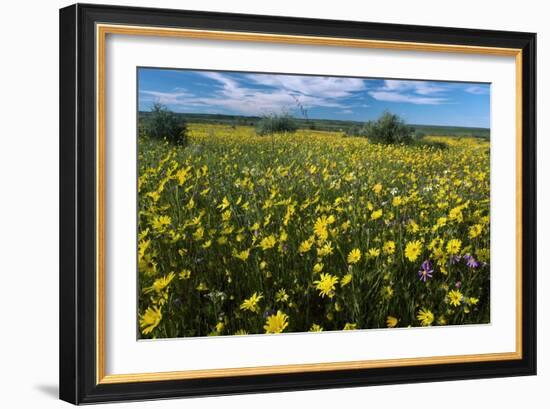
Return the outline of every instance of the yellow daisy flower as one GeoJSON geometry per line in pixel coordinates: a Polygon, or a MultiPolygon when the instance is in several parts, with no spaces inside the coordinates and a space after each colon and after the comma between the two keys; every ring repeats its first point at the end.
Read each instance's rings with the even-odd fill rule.
{"type": "Polygon", "coordinates": [[[416,240],[416,241],[409,242],[406,244],[405,251],[405,256],[409,261],[414,262],[418,258],[421,253],[422,249],[422,244],[420,241],[416,240]]]}
{"type": "Polygon", "coordinates": [[[419,311],[416,318],[420,322],[422,326],[429,326],[433,323],[434,319],[434,315],[433,314],[430,310],[423,308],[419,310],[419,311]]]}
{"type": "Polygon", "coordinates": [[[240,306],[241,311],[242,310],[247,310],[253,312],[257,312],[259,307],[258,304],[259,302],[263,297],[262,293],[260,293],[254,292],[250,298],[244,300],[240,306]]]}
{"type": "Polygon", "coordinates": [[[462,293],[458,290],[450,290],[448,294],[449,302],[452,306],[457,307],[459,306],[463,298],[463,297],[462,293]]]}
{"type": "Polygon", "coordinates": [[[160,308],[153,306],[152,308],[148,307],[144,314],[140,315],[140,324],[141,332],[145,335],[150,333],[158,326],[162,319],[162,312],[160,308]]]}
{"type": "Polygon", "coordinates": [[[388,316],[386,320],[386,324],[388,328],[393,328],[397,325],[398,321],[398,319],[392,316],[388,316]]]}
{"type": "Polygon", "coordinates": [[[288,316],[279,310],[276,314],[268,316],[264,328],[266,334],[274,334],[283,332],[288,325],[288,316]]]}
{"type": "Polygon", "coordinates": [[[356,264],[361,258],[361,253],[360,249],[356,248],[352,250],[351,250],[347,257],[347,262],[350,264],[356,264]]]}
{"type": "Polygon", "coordinates": [[[320,295],[324,298],[326,295],[330,298],[334,297],[335,286],[339,281],[338,277],[334,276],[330,274],[325,274],[321,273],[320,278],[312,283],[316,285],[316,289],[320,291],[320,295]]]}

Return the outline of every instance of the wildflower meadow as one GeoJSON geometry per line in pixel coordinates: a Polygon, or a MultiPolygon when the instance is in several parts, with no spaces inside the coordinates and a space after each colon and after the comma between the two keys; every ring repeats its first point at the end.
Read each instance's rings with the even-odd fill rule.
{"type": "Polygon", "coordinates": [[[186,144],[177,144],[142,133],[138,139],[138,275],[139,279],[138,328],[140,338],[187,337],[473,324],[490,322],[490,206],[489,141],[478,137],[423,136],[424,144],[375,144],[366,137],[348,137],[344,132],[306,129],[260,136],[252,126],[188,123],[186,144]]]}

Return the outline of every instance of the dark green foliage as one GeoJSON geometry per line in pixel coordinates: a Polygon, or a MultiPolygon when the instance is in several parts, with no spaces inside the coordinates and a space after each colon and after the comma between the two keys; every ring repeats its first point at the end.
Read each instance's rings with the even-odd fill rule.
{"type": "Polygon", "coordinates": [[[155,103],[146,119],[143,122],[143,133],[148,136],[157,139],[166,139],[171,142],[180,145],[187,145],[187,123],[176,115],[176,114],[169,110],[163,105],[159,103],[155,103]]]}
{"type": "Polygon", "coordinates": [[[346,129],[345,134],[346,136],[353,137],[365,137],[366,135],[364,132],[364,127],[358,125],[354,125],[346,129]]]}
{"type": "Polygon", "coordinates": [[[376,120],[367,122],[361,126],[356,124],[346,129],[345,136],[362,137],[367,137],[371,141],[376,143],[395,144],[409,144],[413,142],[414,138],[414,128],[405,124],[405,122],[398,116],[387,111],[386,111],[376,120]]]}
{"type": "Polygon", "coordinates": [[[368,121],[361,132],[368,137],[372,141],[377,143],[392,144],[410,144],[413,140],[413,136],[414,128],[405,124],[402,118],[395,114],[386,111],[375,121],[368,121]]]}
{"type": "Polygon", "coordinates": [[[267,135],[277,133],[294,132],[298,129],[298,125],[295,120],[290,114],[286,113],[279,114],[272,114],[264,116],[256,125],[256,131],[258,135],[267,135]]]}

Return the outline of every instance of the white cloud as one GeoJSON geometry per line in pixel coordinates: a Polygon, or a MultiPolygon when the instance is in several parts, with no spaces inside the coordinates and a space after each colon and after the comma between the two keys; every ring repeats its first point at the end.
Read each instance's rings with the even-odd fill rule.
{"type": "Polygon", "coordinates": [[[399,80],[385,80],[383,85],[380,90],[396,92],[412,92],[416,94],[423,95],[428,95],[439,94],[444,92],[448,89],[442,85],[432,82],[421,81],[399,80]]]}
{"type": "Polygon", "coordinates": [[[143,95],[142,100],[146,102],[157,102],[166,105],[172,105],[180,103],[183,99],[188,98],[194,95],[185,91],[179,88],[171,92],[163,92],[146,90],[142,90],[139,92],[143,95]]]}
{"type": "Polygon", "coordinates": [[[312,96],[323,99],[330,98],[341,98],[348,97],[354,92],[360,91],[365,89],[364,80],[355,78],[331,77],[305,76],[287,75],[277,75],[253,74],[246,76],[257,84],[263,85],[285,90],[292,93],[297,93],[303,95],[312,96]]]}
{"type": "Polygon", "coordinates": [[[222,94],[223,94],[229,97],[241,97],[245,94],[237,82],[230,78],[226,75],[216,72],[201,72],[200,75],[204,76],[217,82],[222,85],[222,94]]]}
{"type": "Polygon", "coordinates": [[[194,97],[194,103],[206,106],[218,106],[238,113],[250,115],[258,115],[285,110],[297,109],[299,104],[308,109],[312,107],[325,107],[340,108],[345,107],[341,101],[353,92],[364,89],[364,82],[359,79],[278,75],[268,75],[250,74],[245,77],[257,85],[262,85],[266,88],[252,88],[241,84],[233,78],[226,74],[214,72],[202,72],[201,75],[217,82],[219,88],[213,96],[205,97],[194,97]]]}
{"type": "Polygon", "coordinates": [[[438,105],[447,102],[447,98],[442,95],[448,90],[445,86],[436,83],[423,81],[388,80],[384,80],[383,85],[375,90],[369,91],[369,95],[375,99],[380,101],[409,103],[421,105],[438,105]]]}
{"type": "Polygon", "coordinates": [[[420,105],[438,105],[446,102],[445,98],[426,97],[409,94],[404,94],[396,92],[380,91],[372,91],[368,93],[375,99],[380,101],[393,102],[397,102],[410,103],[420,105]]]}
{"type": "Polygon", "coordinates": [[[489,87],[487,86],[482,86],[475,85],[468,87],[464,90],[468,93],[478,95],[485,95],[489,94],[489,87]]]}

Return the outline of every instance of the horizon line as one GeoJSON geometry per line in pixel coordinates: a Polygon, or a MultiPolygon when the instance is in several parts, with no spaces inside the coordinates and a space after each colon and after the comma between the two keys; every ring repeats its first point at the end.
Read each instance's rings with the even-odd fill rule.
{"type": "MultiPolygon", "coordinates": [[[[252,115],[226,114],[220,113],[212,113],[190,112],[183,112],[173,111],[169,110],[175,114],[190,115],[217,116],[231,117],[254,118],[261,118],[264,116],[252,115]]],[[[444,127],[448,127],[470,129],[478,129],[491,131],[490,127],[471,126],[455,125],[446,124],[444,125],[438,124],[416,123],[411,123],[405,122],[406,125],[413,126],[444,127]]],[[[303,121],[313,120],[345,122],[362,124],[368,122],[369,120],[360,121],[356,120],[337,119],[327,118],[321,118],[317,117],[311,118],[301,118],[292,116],[292,118],[303,121]]],[[[138,113],[147,113],[151,112],[151,111],[138,110],[138,113]]]]}

